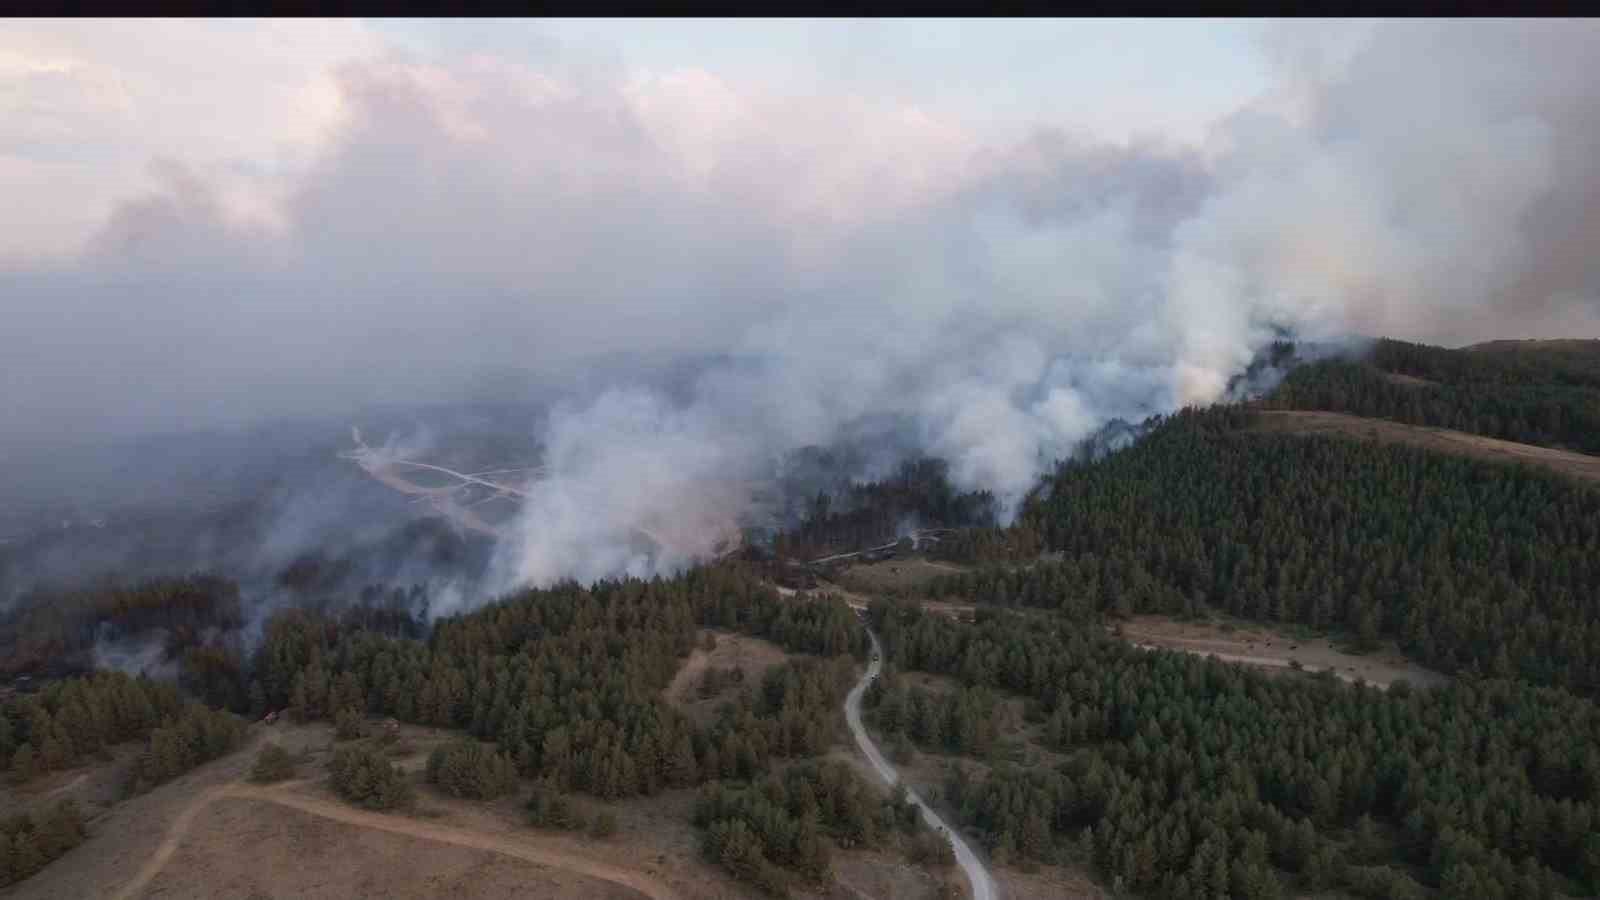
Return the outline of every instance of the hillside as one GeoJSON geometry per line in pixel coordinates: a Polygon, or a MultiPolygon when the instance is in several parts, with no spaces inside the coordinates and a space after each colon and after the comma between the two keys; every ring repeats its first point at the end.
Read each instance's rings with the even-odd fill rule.
{"type": "Polygon", "coordinates": [[[1588,896],[1600,888],[1600,524],[1600,457],[1402,419],[1466,415],[1472,428],[1505,428],[1492,404],[1561,395],[1588,403],[1580,366],[1475,364],[1498,354],[1396,345],[1364,361],[1326,360],[1297,368],[1259,404],[1183,411],[1130,428],[1123,450],[1081,453],[1055,467],[1010,527],[995,527],[991,495],[956,491],[941,460],[912,460],[877,482],[824,491],[770,551],[662,578],[524,590],[471,613],[423,622],[408,598],[352,589],[339,559],[302,558],[276,580],[298,604],[266,619],[258,644],[243,643],[244,593],[224,578],[171,579],[64,594],[14,621],[17,659],[89,652],[103,633],[147,639],[186,692],[257,719],[275,709],[293,724],[277,734],[318,734],[293,781],[266,788],[240,784],[241,754],[206,765],[201,708],[160,690],[160,715],[109,727],[138,702],[75,678],[0,703],[0,757],[33,814],[7,846],[44,847],[5,864],[27,893],[126,874],[70,862],[126,845],[114,866],[145,871],[138,891],[201,896],[216,878],[263,892],[397,891],[412,879],[448,880],[496,855],[494,884],[526,881],[533,892],[626,890],[645,869],[679,894],[828,896],[864,883],[887,896],[945,897],[960,880],[943,844],[862,768],[842,734],[840,710],[869,648],[851,600],[881,637],[884,678],[863,697],[871,727],[914,786],[993,863],[996,881],[1018,900],[1093,877],[1096,890],[1150,897],[1347,895],[1361,897],[1588,896]],[[143,771],[154,792],[107,805],[80,848],[55,839],[41,800],[72,788],[108,742],[122,780],[143,771]],[[912,519],[927,540],[892,557],[835,562],[846,596],[772,588],[789,555],[831,554],[891,540],[912,519]],[[239,861],[246,843],[280,866],[309,835],[331,844],[297,879],[272,879],[239,861]],[[128,833],[129,819],[158,806],[170,822],[165,839],[128,833]],[[1310,398],[1375,414],[1393,399],[1396,419],[1293,406],[1310,398]],[[391,716],[404,736],[391,746],[375,723],[391,716]],[[409,867],[389,871],[378,860],[402,847],[409,867]],[[562,858],[558,871],[521,868],[562,858]]]}
{"type": "Polygon", "coordinates": [[[1496,340],[1474,344],[1461,348],[1468,351],[1502,353],[1508,352],[1554,354],[1582,354],[1600,356],[1600,339],[1524,339],[1522,340],[1496,340]]]}
{"type": "Polygon", "coordinates": [[[1533,465],[1587,482],[1600,482],[1600,456],[1591,455],[1508,441],[1447,429],[1405,424],[1383,419],[1361,417],[1342,413],[1294,410],[1262,410],[1250,429],[1261,433],[1339,436],[1408,446],[1497,463],[1533,465]]]}
{"type": "Polygon", "coordinates": [[[1455,430],[1504,440],[1587,453],[1600,453],[1600,353],[1558,351],[1476,352],[1379,339],[1363,359],[1329,358],[1294,368],[1262,404],[1268,408],[1327,411],[1455,430]]]}

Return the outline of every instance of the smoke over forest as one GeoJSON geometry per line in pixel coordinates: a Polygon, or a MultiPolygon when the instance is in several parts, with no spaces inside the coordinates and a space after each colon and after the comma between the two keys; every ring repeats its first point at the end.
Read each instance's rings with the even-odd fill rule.
{"type": "Polygon", "coordinates": [[[691,69],[640,81],[550,58],[537,65],[483,53],[423,57],[394,51],[347,62],[336,74],[341,123],[302,172],[265,209],[242,210],[180,158],[152,163],[150,191],[123,202],[76,256],[0,263],[6,327],[0,330],[1,602],[74,578],[221,570],[261,602],[312,589],[317,554],[348,571],[326,590],[436,581],[440,608],[457,609],[519,584],[669,571],[711,552],[726,529],[783,525],[819,482],[796,475],[801,447],[838,449],[832,486],[884,477],[905,458],[942,458],[958,491],[990,490],[1005,521],[1049,467],[1088,440],[1120,445],[1107,425],[1237,396],[1272,368],[1251,367],[1280,336],[1333,343],[1375,333],[1443,343],[1592,331],[1599,317],[1600,101],[1588,61],[1600,53],[1600,24],[1539,22],[1383,22],[1346,50],[1297,25],[1274,31],[1272,88],[1220,123],[1199,146],[1156,138],[1113,143],[1045,128],[1001,143],[920,110],[869,97],[787,98],[691,69]],[[337,457],[353,423],[401,457],[544,468],[497,544],[416,522],[424,511],[337,457]],[[154,530],[114,511],[160,516],[154,530]],[[641,547],[640,529],[670,538],[641,547]],[[281,577],[299,561],[306,584],[281,577]]]}

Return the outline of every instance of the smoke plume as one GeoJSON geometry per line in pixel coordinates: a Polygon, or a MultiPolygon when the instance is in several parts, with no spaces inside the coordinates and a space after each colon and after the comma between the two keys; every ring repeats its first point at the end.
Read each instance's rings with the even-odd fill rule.
{"type": "Polygon", "coordinates": [[[369,404],[465,403],[511,372],[556,401],[521,425],[543,447],[545,471],[493,559],[495,586],[670,570],[716,551],[739,526],[774,515],[770,492],[795,448],[852,442],[945,457],[958,487],[993,489],[1008,516],[1049,464],[1107,425],[1222,398],[1263,348],[1285,331],[1320,341],[1360,332],[1443,343],[1595,332],[1600,275],[1600,90],[1588,62],[1600,55],[1600,23],[1471,21],[1381,23],[1339,53],[1303,24],[1278,29],[1274,88],[1217,125],[1205,144],[1111,143],[1046,129],[1004,146],[916,109],[860,97],[781,97],[692,69],[643,79],[483,54],[430,60],[392,54],[350,62],[336,73],[343,123],[265,215],[240,211],[179,159],[154,165],[152,192],[123,204],[77,258],[0,270],[7,328],[0,330],[0,453],[14,457],[58,439],[235,426],[273,416],[341,416],[369,404]]]}

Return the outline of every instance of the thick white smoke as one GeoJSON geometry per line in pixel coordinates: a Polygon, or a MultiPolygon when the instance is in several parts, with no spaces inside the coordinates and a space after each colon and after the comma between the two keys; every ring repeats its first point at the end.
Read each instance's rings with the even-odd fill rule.
{"type": "Polygon", "coordinates": [[[266,220],[243,218],[179,164],[160,169],[164,189],[124,207],[75,263],[0,271],[9,325],[0,341],[0,415],[40,430],[165,428],[272,413],[336,411],[364,401],[450,399],[484,367],[580,378],[604,363],[623,386],[562,407],[543,426],[547,470],[497,562],[501,584],[667,570],[709,552],[754,506],[783,451],[893,421],[894,439],[948,459],[961,488],[992,488],[1010,511],[1048,463],[1103,424],[1215,399],[1278,327],[1319,339],[1354,331],[1445,342],[1595,331],[1600,182],[1600,94],[1587,63],[1600,52],[1600,25],[1589,22],[1382,23],[1337,55],[1300,27],[1284,26],[1276,88],[1219,126],[1206,146],[1118,145],[1044,130],[1013,146],[991,146],[959,124],[868,98],[777,97],[694,70],[631,80],[482,56],[427,62],[394,57],[349,64],[338,77],[345,124],[266,220]],[[616,359],[724,358],[703,370],[687,395],[655,388],[616,359]]]}

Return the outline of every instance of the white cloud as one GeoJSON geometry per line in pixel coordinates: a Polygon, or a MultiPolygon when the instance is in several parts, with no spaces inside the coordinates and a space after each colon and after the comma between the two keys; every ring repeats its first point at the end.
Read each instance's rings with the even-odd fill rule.
{"type": "Polygon", "coordinates": [[[331,75],[336,64],[377,53],[381,45],[361,24],[335,20],[12,20],[0,34],[0,172],[18,173],[5,181],[11,214],[0,218],[0,257],[71,252],[88,236],[93,224],[136,190],[151,158],[177,158],[216,182],[242,206],[263,214],[284,181],[323,142],[341,117],[340,94],[331,75]]]}

